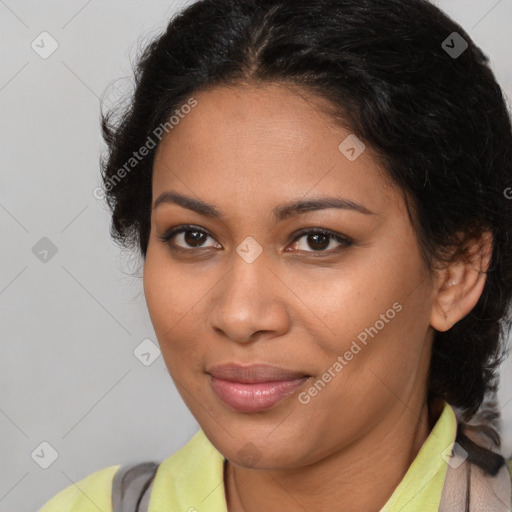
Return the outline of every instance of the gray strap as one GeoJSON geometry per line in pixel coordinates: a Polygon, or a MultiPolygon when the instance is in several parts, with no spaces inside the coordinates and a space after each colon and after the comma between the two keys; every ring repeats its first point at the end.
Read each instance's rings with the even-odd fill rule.
{"type": "Polygon", "coordinates": [[[149,504],[153,487],[154,479],[155,478],[152,478],[150,484],[144,493],[141,499],[139,506],[138,512],[148,512],[149,508],[149,504]]]}
{"type": "Polygon", "coordinates": [[[158,468],[159,464],[154,462],[145,462],[124,465],[120,467],[114,476],[112,484],[112,512],[147,512],[153,479],[158,468]]]}

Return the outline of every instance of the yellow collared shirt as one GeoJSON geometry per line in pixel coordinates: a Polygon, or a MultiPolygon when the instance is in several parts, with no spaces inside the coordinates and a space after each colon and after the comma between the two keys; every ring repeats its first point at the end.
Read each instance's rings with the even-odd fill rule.
{"type": "MultiPolygon", "coordinates": [[[[161,463],[155,476],[148,512],[176,511],[191,512],[197,511],[218,512],[227,512],[227,508],[223,483],[224,457],[211,443],[201,429],[190,440],[186,445],[161,463]]],[[[447,468],[447,455],[455,439],[457,422],[453,409],[445,401],[443,411],[404,477],[380,512],[416,511],[421,512],[438,512],[447,468]]],[[[113,478],[120,465],[115,465],[100,470],[61,491],[46,503],[38,512],[112,512],[111,491],[113,478]]]]}

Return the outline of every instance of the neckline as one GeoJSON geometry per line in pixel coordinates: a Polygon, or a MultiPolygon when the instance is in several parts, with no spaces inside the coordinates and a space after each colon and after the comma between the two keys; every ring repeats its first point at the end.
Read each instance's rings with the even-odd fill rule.
{"type": "MultiPolygon", "coordinates": [[[[227,459],[215,448],[201,428],[189,442],[174,454],[162,462],[155,477],[149,512],[155,512],[172,507],[182,507],[185,502],[190,506],[194,505],[198,510],[203,509],[213,512],[228,512],[226,491],[224,483],[224,470],[227,459]]],[[[437,512],[439,505],[450,453],[455,439],[457,422],[454,411],[447,402],[442,402],[443,408],[435,424],[406,473],[380,512],[395,512],[401,510],[422,510],[422,512],[437,512]],[[404,508],[412,504],[415,508],[404,508]]]]}

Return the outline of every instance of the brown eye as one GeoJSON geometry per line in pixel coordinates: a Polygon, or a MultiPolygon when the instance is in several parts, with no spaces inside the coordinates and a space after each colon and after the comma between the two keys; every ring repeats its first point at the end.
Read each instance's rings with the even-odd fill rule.
{"type": "Polygon", "coordinates": [[[202,232],[198,231],[183,231],[183,241],[190,246],[194,247],[202,245],[208,237],[208,235],[202,232]]]}
{"type": "MultiPolygon", "coordinates": [[[[301,252],[314,253],[320,254],[325,253],[329,254],[337,252],[353,244],[352,240],[337,233],[326,230],[311,229],[301,231],[295,238],[293,250],[297,250],[301,252]],[[305,239],[303,243],[299,242],[301,239],[305,239]]],[[[170,229],[162,236],[157,236],[160,240],[168,245],[172,250],[181,251],[187,251],[191,252],[195,249],[222,248],[209,233],[202,229],[191,225],[174,227],[170,229]],[[209,237],[214,241],[213,246],[205,245],[209,237]]]]}
{"type": "MultiPolygon", "coordinates": [[[[174,249],[192,250],[195,249],[207,248],[209,247],[204,245],[208,238],[213,238],[204,230],[191,226],[179,226],[181,227],[172,228],[166,232],[163,236],[158,236],[159,239],[174,249]],[[177,239],[179,243],[176,242],[177,239]]],[[[214,246],[218,249],[221,245],[215,242],[214,246]]]]}
{"type": "Polygon", "coordinates": [[[347,247],[351,245],[352,241],[338,234],[328,231],[316,229],[318,230],[308,230],[301,233],[294,241],[295,249],[307,252],[329,252],[327,253],[335,252],[341,248],[339,247],[347,247]],[[297,241],[301,239],[305,239],[305,242],[301,244],[297,241]],[[334,241],[334,250],[332,244],[334,241]],[[336,248],[336,243],[338,244],[338,248],[336,248]]]}

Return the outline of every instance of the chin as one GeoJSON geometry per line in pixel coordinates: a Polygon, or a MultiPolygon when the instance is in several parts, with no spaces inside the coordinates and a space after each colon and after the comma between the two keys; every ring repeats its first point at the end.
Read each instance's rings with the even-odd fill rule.
{"type": "Polygon", "coordinates": [[[230,436],[224,432],[221,440],[216,436],[211,441],[220,453],[234,465],[242,468],[268,470],[292,469],[300,467],[307,463],[297,450],[297,441],[283,429],[280,436],[268,435],[269,430],[265,428],[265,432],[256,432],[244,434],[244,430],[236,429],[236,436],[230,436]]]}

